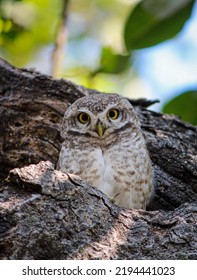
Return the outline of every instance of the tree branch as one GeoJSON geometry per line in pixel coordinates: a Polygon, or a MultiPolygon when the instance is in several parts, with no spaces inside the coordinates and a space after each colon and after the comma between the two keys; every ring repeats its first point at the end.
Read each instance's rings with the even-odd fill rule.
{"type": "Polygon", "coordinates": [[[69,0],[62,0],[63,2],[63,6],[61,16],[60,24],[58,29],[56,38],[55,42],[55,46],[53,51],[52,60],[52,76],[55,77],[59,77],[61,73],[62,63],[64,56],[64,51],[65,43],[67,35],[67,29],[66,25],[68,16],[68,10],[69,0]]]}
{"type": "Polygon", "coordinates": [[[55,170],[54,166],[57,161],[61,143],[59,130],[64,112],[68,106],[80,97],[96,92],[80,86],[66,80],[54,80],[50,77],[31,70],[21,69],[16,68],[0,59],[0,191],[0,258],[15,259],[109,259],[193,259],[197,258],[196,252],[197,244],[197,216],[197,128],[187,123],[183,122],[176,116],[157,113],[141,107],[137,102],[135,108],[142,124],[142,128],[153,164],[155,176],[155,195],[149,207],[149,211],[129,210],[116,206],[103,194],[75,176],[67,175],[55,170]],[[15,168],[9,175],[9,182],[5,179],[8,175],[10,170],[15,168]]]}

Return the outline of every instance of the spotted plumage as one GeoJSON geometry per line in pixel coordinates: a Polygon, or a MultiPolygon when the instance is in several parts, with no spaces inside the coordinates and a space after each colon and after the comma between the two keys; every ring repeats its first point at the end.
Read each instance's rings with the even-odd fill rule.
{"type": "Polygon", "coordinates": [[[99,189],[112,199],[115,204],[127,208],[140,208],[145,209],[153,191],[151,162],[144,138],[141,131],[139,120],[131,104],[125,99],[115,94],[96,94],[85,97],[79,99],[70,106],[65,113],[62,126],[61,134],[64,140],[61,149],[58,164],[59,169],[64,172],[79,175],[80,177],[99,189]]]}

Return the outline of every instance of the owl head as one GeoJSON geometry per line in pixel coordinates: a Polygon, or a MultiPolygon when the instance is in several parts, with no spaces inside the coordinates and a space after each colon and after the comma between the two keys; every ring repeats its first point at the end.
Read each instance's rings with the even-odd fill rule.
{"type": "Polygon", "coordinates": [[[99,138],[104,138],[122,128],[132,124],[133,125],[138,127],[140,126],[139,121],[133,108],[129,101],[122,97],[116,94],[92,94],[92,95],[80,98],[71,105],[65,112],[62,126],[61,135],[64,138],[66,138],[67,133],[84,134],[94,137],[99,138]]]}

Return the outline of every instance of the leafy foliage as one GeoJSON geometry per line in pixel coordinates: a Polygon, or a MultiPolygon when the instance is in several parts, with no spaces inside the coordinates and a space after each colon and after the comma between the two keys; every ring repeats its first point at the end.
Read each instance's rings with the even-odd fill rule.
{"type": "Polygon", "coordinates": [[[188,18],[190,17],[194,2],[193,0],[182,0],[178,1],[162,0],[147,0],[145,1],[141,1],[131,12],[127,20],[125,27],[124,34],[124,38],[127,49],[130,50],[150,47],[162,42],[173,37],[181,30],[185,23],[188,18]]]}
{"type": "MultiPolygon", "coordinates": [[[[134,50],[144,48],[150,47],[176,36],[182,29],[185,23],[190,17],[195,0],[181,0],[177,1],[165,0],[133,0],[129,1],[111,0],[101,0],[91,1],[87,0],[75,1],[70,0],[68,24],[67,25],[68,32],[67,49],[67,54],[65,49],[64,69],[62,76],[70,79],[87,86],[97,88],[102,91],[109,91],[124,92],[123,85],[124,83],[125,93],[129,92],[131,98],[135,95],[135,90],[130,90],[130,86],[131,80],[136,78],[136,74],[133,70],[133,63],[132,58],[134,50]]],[[[31,61],[45,48],[51,48],[54,43],[61,15],[64,0],[59,1],[47,0],[0,0],[0,55],[12,63],[17,66],[25,66],[31,61]]],[[[196,123],[196,109],[194,105],[194,92],[181,95],[164,107],[165,112],[178,114],[186,120],[196,123]],[[187,98],[187,106],[185,106],[186,100],[183,98],[187,98]]],[[[46,53],[42,51],[42,56],[46,53]]]]}
{"type": "Polygon", "coordinates": [[[197,91],[189,91],[184,93],[183,93],[170,101],[166,104],[164,105],[163,110],[164,113],[172,113],[181,117],[182,119],[195,125],[197,125],[197,91]]]}
{"type": "Polygon", "coordinates": [[[0,49],[9,60],[16,65],[22,66],[28,63],[29,61],[37,52],[42,46],[53,42],[55,37],[54,29],[57,23],[61,5],[57,5],[56,1],[48,0],[21,0],[9,1],[1,0],[0,5],[0,10],[1,14],[0,23],[1,28],[0,49]]]}
{"type": "Polygon", "coordinates": [[[130,66],[130,55],[115,54],[111,47],[103,47],[100,59],[99,68],[94,73],[93,71],[93,75],[97,74],[100,72],[106,73],[117,74],[128,69],[130,66]]]}

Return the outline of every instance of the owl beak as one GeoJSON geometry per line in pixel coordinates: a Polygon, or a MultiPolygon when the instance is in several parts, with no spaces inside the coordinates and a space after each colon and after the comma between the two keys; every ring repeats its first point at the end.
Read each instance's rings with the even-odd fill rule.
{"type": "Polygon", "coordinates": [[[96,130],[96,133],[100,136],[98,137],[102,137],[105,131],[105,129],[103,125],[99,119],[96,124],[95,132],[96,130]]]}

